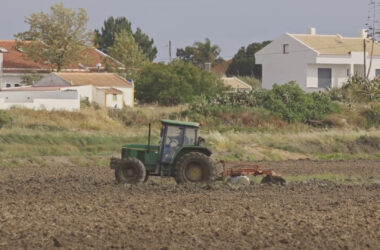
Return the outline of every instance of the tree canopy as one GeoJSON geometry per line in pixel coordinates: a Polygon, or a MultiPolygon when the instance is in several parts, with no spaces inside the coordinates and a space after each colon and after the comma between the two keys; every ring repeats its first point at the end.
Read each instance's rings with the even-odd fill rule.
{"type": "Polygon", "coordinates": [[[187,62],[189,62],[197,66],[202,67],[203,67],[205,63],[210,63],[213,65],[222,60],[219,56],[221,51],[221,48],[217,45],[212,45],[210,39],[206,38],[204,43],[202,42],[195,42],[192,46],[188,46],[183,49],[177,49],[176,56],[181,60],[187,62]]]}
{"type": "Polygon", "coordinates": [[[255,62],[255,53],[257,52],[269,44],[272,41],[265,41],[261,43],[253,43],[249,45],[245,48],[246,47],[241,47],[235,56],[234,56],[232,61],[227,70],[227,75],[242,76],[249,76],[261,79],[262,70],[261,65],[257,65],[255,62]]]}
{"type": "Polygon", "coordinates": [[[197,96],[204,95],[212,95],[221,92],[224,88],[223,83],[216,76],[189,63],[178,61],[166,65],[161,63],[148,65],[144,68],[136,82],[135,88],[137,99],[144,103],[157,103],[165,105],[173,105],[190,102],[197,96]]]}
{"type": "Polygon", "coordinates": [[[39,63],[48,64],[50,68],[59,71],[64,67],[80,59],[87,47],[85,46],[90,42],[91,33],[87,31],[88,16],[84,9],[79,9],[78,12],[72,9],[64,7],[62,3],[53,5],[50,9],[52,13],[45,13],[41,12],[32,14],[25,19],[25,23],[29,24],[29,30],[15,35],[17,42],[17,46],[24,51],[27,56],[34,61],[39,63]]]}
{"type": "Polygon", "coordinates": [[[140,28],[137,28],[135,32],[133,32],[131,22],[126,19],[128,18],[122,17],[113,18],[115,17],[110,17],[104,21],[104,24],[100,31],[97,28],[95,31],[95,39],[94,43],[102,52],[108,53],[108,48],[114,45],[115,39],[117,34],[124,30],[132,35],[136,43],[144,53],[149,60],[152,61],[156,58],[157,53],[157,49],[154,45],[154,40],[148,37],[148,35],[144,34],[140,28]]]}
{"type": "Polygon", "coordinates": [[[127,79],[134,79],[137,77],[138,73],[141,69],[148,61],[145,55],[136,43],[131,33],[129,33],[125,30],[121,30],[121,32],[115,35],[115,40],[112,46],[108,48],[109,55],[117,60],[122,64],[122,67],[116,67],[116,71],[118,71],[121,75],[127,79]]]}

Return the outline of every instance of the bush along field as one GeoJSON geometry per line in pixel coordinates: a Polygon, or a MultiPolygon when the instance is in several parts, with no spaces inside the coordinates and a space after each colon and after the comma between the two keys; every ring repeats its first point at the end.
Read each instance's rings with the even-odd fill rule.
{"type": "Polygon", "coordinates": [[[249,93],[228,93],[194,97],[191,103],[171,106],[145,105],[119,110],[111,110],[84,103],[80,112],[51,111],[38,111],[16,108],[0,112],[0,158],[15,157],[66,156],[104,157],[112,155],[118,155],[122,144],[134,142],[147,143],[147,127],[150,122],[153,126],[153,142],[159,142],[160,119],[174,119],[201,122],[201,135],[206,138],[206,145],[210,147],[218,159],[251,161],[268,160],[302,159],[306,158],[327,160],[331,159],[380,158],[380,117],[379,94],[373,94],[379,89],[378,81],[373,81],[371,87],[364,87],[365,82],[358,82],[355,77],[341,89],[334,89],[321,93],[307,93],[300,89],[296,83],[290,83],[280,86],[276,86],[271,90],[256,89],[249,93]],[[361,88],[372,90],[368,91],[357,90],[361,88]]]}

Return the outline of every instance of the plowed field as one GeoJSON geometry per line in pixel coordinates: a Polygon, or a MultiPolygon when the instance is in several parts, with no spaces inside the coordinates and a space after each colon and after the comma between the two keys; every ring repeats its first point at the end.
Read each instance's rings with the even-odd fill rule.
{"type": "Polygon", "coordinates": [[[294,161],[274,163],[266,162],[260,164],[280,171],[286,177],[292,178],[309,175],[324,176],[333,175],[341,176],[340,180],[312,180],[291,182],[284,186],[263,186],[258,184],[242,187],[232,186],[220,183],[210,186],[176,185],[171,179],[151,178],[146,184],[137,186],[119,185],[115,183],[113,172],[105,166],[94,164],[79,166],[58,158],[50,158],[43,164],[25,162],[23,166],[12,166],[11,162],[3,161],[0,166],[0,249],[24,248],[28,249],[61,247],[67,249],[85,249],[89,248],[104,249],[255,249],[263,248],[276,249],[359,249],[363,248],[380,249],[380,161],[370,160],[328,162],[302,161],[294,161]]]}

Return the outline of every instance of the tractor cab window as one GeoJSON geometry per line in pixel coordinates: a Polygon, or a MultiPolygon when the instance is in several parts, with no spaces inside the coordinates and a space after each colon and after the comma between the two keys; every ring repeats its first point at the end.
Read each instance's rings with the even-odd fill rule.
{"type": "Polygon", "coordinates": [[[194,128],[186,128],[185,133],[183,145],[185,146],[194,145],[196,144],[196,129],[194,128]]]}
{"type": "Polygon", "coordinates": [[[176,152],[182,144],[183,136],[184,132],[184,128],[175,126],[168,126],[167,128],[165,142],[164,141],[163,153],[162,162],[166,163],[170,163],[176,152]]]}

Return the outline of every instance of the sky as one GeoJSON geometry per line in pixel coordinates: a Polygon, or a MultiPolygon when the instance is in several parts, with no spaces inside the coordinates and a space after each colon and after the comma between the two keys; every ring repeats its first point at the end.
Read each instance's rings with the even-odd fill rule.
{"type": "Polygon", "coordinates": [[[315,27],[318,34],[340,34],[344,36],[359,36],[359,30],[365,27],[368,15],[368,0],[362,0],[11,0],[0,0],[1,5],[0,20],[0,39],[12,39],[14,34],[27,30],[28,26],[24,23],[25,17],[33,13],[41,11],[48,12],[51,5],[61,2],[67,7],[75,9],[82,8],[86,9],[90,19],[88,25],[89,29],[100,29],[105,19],[111,16],[117,17],[124,16],[131,22],[134,29],[140,27],[144,33],[152,37],[159,52],[155,61],[169,61],[168,42],[172,41],[172,53],[175,57],[176,49],[191,45],[196,41],[202,41],[206,38],[210,38],[212,43],[220,46],[222,50],[221,56],[225,59],[231,59],[239,48],[254,42],[260,42],[266,40],[272,40],[286,32],[299,34],[306,33],[310,27],[315,27]]]}

